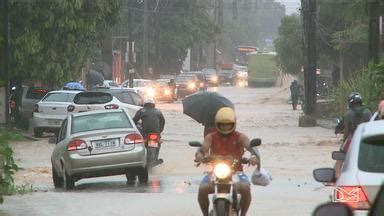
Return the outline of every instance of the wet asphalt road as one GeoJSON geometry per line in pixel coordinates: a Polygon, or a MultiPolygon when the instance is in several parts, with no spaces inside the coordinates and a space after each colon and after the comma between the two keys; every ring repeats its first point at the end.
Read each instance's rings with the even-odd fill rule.
{"type": "MultiPolygon", "coordinates": [[[[182,114],[182,106],[180,101],[173,104],[159,104],[166,118],[166,128],[163,134],[164,142],[160,154],[164,160],[164,164],[154,168],[150,175],[149,184],[126,185],[125,176],[117,176],[87,179],[83,179],[76,183],[76,189],[68,192],[61,189],[54,189],[50,173],[50,155],[54,145],[48,143],[48,138],[44,138],[34,142],[25,142],[13,144],[17,162],[22,169],[17,175],[16,179],[18,183],[32,183],[35,192],[24,195],[17,195],[6,197],[4,204],[0,206],[0,216],[27,215],[43,216],[48,215],[133,215],[154,216],[171,215],[196,216],[201,214],[196,199],[198,186],[205,168],[203,167],[195,168],[193,162],[193,157],[195,150],[187,145],[188,140],[202,140],[203,127],[188,117],[182,114]]],[[[328,199],[330,190],[315,182],[310,174],[313,168],[331,166],[330,151],[335,148],[331,130],[318,127],[310,128],[297,128],[297,121],[300,112],[293,112],[284,100],[288,97],[286,90],[280,88],[260,89],[221,87],[216,90],[231,99],[235,104],[238,115],[238,128],[253,138],[262,137],[264,145],[260,148],[264,165],[272,174],[274,178],[272,184],[267,187],[252,186],[253,199],[248,215],[310,215],[314,207],[328,199]]],[[[249,176],[255,168],[246,166],[245,171],[249,176]]]]}

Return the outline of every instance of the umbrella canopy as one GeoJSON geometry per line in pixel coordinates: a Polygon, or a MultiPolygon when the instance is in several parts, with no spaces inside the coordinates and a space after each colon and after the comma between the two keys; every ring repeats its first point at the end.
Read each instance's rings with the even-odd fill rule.
{"type": "Polygon", "coordinates": [[[63,89],[75,90],[79,90],[83,91],[85,90],[81,83],[77,82],[68,82],[64,85],[63,89]]]}
{"type": "Polygon", "coordinates": [[[191,95],[182,100],[183,108],[183,113],[191,117],[191,118],[204,125],[214,125],[214,120],[216,113],[220,108],[225,107],[230,107],[234,109],[234,104],[230,100],[223,96],[215,92],[202,91],[191,95]]]}
{"type": "Polygon", "coordinates": [[[88,74],[87,75],[87,84],[91,86],[97,85],[98,84],[102,84],[104,80],[104,79],[103,75],[99,72],[95,70],[90,70],[88,74]]]}

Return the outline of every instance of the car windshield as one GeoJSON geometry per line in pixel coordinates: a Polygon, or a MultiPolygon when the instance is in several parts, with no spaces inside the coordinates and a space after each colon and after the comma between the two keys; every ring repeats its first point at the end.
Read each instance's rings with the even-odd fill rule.
{"type": "Polygon", "coordinates": [[[151,81],[134,81],[133,84],[134,82],[134,87],[150,87],[151,85],[151,81]]]}
{"type": "Polygon", "coordinates": [[[204,74],[207,74],[212,75],[216,74],[216,70],[214,69],[204,69],[202,70],[204,74]]]}
{"type": "Polygon", "coordinates": [[[176,78],[176,82],[186,82],[192,80],[196,80],[196,76],[192,75],[183,75],[181,76],[177,76],[176,78]]]}
{"type": "Polygon", "coordinates": [[[76,94],[74,93],[64,93],[57,92],[53,93],[48,93],[43,99],[43,101],[48,102],[73,102],[73,100],[76,94]]]}
{"type": "Polygon", "coordinates": [[[113,97],[111,94],[103,92],[84,92],[77,94],[74,99],[74,103],[77,104],[103,104],[112,101],[113,97]]]}
{"type": "Polygon", "coordinates": [[[228,74],[232,73],[233,70],[231,69],[223,69],[219,72],[223,74],[228,74]]]}
{"type": "Polygon", "coordinates": [[[118,84],[113,81],[108,81],[108,85],[112,87],[118,87],[118,84]]]}
{"type": "Polygon", "coordinates": [[[381,139],[367,139],[362,141],[360,145],[360,149],[358,162],[358,166],[360,170],[368,172],[380,172],[384,173],[384,137],[379,138],[381,139]]]}
{"type": "Polygon", "coordinates": [[[71,128],[71,134],[89,131],[94,130],[101,130],[119,128],[133,128],[133,127],[129,120],[127,116],[124,112],[108,112],[104,113],[94,113],[86,115],[76,116],[73,118],[71,128]]]}

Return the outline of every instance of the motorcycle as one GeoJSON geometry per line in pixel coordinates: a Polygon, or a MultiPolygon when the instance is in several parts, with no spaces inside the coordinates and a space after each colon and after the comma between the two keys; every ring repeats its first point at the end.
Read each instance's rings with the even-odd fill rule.
{"type": "Polygon", "coordinates": [[[143,130],[141,124],[136,124],[137,127],[144,139],[144,143],[146,147],[147,151],[147,165],[149,169],[154,167],[163,163],[163,159],[159,159],[159,153],[161,145],[160,133],[153,133],[143,134],[143,130]]]}
{"type": "MultiPolygon", "coordinates": [[[[235,171],[235,168],[238,163],[248,164],[249,160],[248,158],[242,158],[241,161],[235,159],[231,156],[217,156],[215,157],[207,157],[203,159],[202,163],[207,164],[211,164],[213,169],[208,174],[212,175],[211,181],[214,186],[214,192],[211,201],[213,204],[213,209],[211,209],[209,215],[212,216],[238,216],[240,211],[241,195],[237,193],[234,189],[234,184],[239,180],[237,175],[239,171],[235,171]]],[[[254,139],[251,143],[251,147],[255,147],[261,144],[261,139],[254,139]]],[[[201,147],[201,142],[189,142],[189,145],[193,147],[201,147]]],[[[196,165],[199,166],[200,162],[196,165]]]]}

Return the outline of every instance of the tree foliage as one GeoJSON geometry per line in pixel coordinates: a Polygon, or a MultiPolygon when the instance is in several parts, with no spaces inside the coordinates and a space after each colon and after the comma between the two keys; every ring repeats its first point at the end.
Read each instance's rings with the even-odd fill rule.
{"type": "Polygon", "coordinates": [[[278,38],[274,41],[277,54],[277,60],[282,69],[285,73],[296,74],[300,71],[303,64],[302,41],[302,36],[303,34],[302,29],[302,25],[299,16],[295,15],[291,15],[283,18],[280,26],[278,30],[278,38]]]}
{"type": "MultiPolygon", "coordinates": [[[[178,0],[166,1],[148,1],[149,25],[149,62],[152,68],[159,57],[160,67],[167,71],[181,67],[182,60],[184,60],[188,49],[197,44],[213,42],[214,36],[219,30],[214,24],[209,12],[210,2],[205,0],[178,0]],[[159,43],[159,53],[156,53],[156,40],[158,36],[159,43]],[[158,31],[156,31],[156,25],[158,25],[158,31]]],[[[133,35],[135,42],[135,50],[137,53],[137,68],[139,68],[142,62],[143,26],[143,11],[144,13],[143,3],[133,0],[130,6],[133,13],[134,20],[131,27],[127,25],[125,18],[120,25],[128,26],[127,30],[129,29],[133,31],[133,35]]],[[[128,34],[123,30],[120,34],[128,34]]]]}
{"type": "Polygon", "coordinates": [[[70,0],[62,1],[58,0],[44,1],[33,0],[28,2],[22,1],[14,1],[10,0],[9,7],[9,13],[10,73],[12,79],[37,80],[53,85],[72,79],[78,78],[85,60],[95,48],[99,47],[106,31],[108,31],[119,18],[121,6],[121,0],[112,1],[98,0],[70,0]]]}

